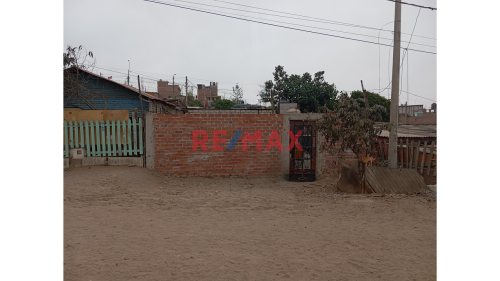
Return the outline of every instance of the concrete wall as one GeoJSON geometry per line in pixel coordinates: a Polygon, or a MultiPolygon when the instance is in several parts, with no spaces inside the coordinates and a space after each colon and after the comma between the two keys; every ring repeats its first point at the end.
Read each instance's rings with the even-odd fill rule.
{"type": "Polygon", "coordinates": [[[154,132],[155,130],[153,120],[155,114],[154,114],[150,112],[146,112],[145,115],[145,119],[144,123],[145,127],[144,150],[145,159],[146,163],[145,164],[146,168],[151,169],[149,170],[154,170],[155,151],[154,138],[154,132]]]}
{"type": "Polygon", "coordinates": [[[144,157],[84,157],[80,159],[65,158],[64,163],[64,168],[76,167],[87,166],[129,166],[136,166],[143,167],[144,163],[144,157]]]}
{"type": "Polygon", "coordinates": [[[282,114],[286,114],[287,110],[289,110],[291,108],[297,109],[297,103],[281,103],[279,108],[279,113],[282,114]]]}

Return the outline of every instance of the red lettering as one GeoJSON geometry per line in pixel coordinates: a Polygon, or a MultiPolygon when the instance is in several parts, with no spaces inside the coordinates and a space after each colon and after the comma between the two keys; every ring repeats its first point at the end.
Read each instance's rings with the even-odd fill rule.
{"type": "Polygon", "coordinates": [[[278,134],[276,130],[273,130],[269,138],[265,151],[269,151],[271,147],[275,146],[279,148],[280,151],[283,151],[283,147],[282,146],[281,141],[278,134]]]}
{"type": "Polygon", "coordinates": [[[287,151],[291,151],[294,146],[296,146],[298,150],[299,151],[303,151],[303,149],[298,141],[303,131],[301,130],[299,130],[295,136],[293,135],[292,131],[288,130],[287,132],[291,139],[291,141],[287,149],[287,151]]]}
{"type": "Polygon", "coordinates": [[[213,133],[213,151],[222,151],[223,149],[223,148],[218,146],[218,143],[222,143],[226,142],[226,139],[218,139],[218,135],[223,135],[227,134],[227,131],[225,130],[214,130],[213,133]]]}
{"type": "Polygon", "coordinates": [[[242,150],[245,151],[247,151],[247,143],[250,144],[251,144],[254,142],[256,142],[257,147],[257,151],[261,151],[261,131],[259,130],[257,130],[253,136],[247,131],[246,131],[242,141],[243,142],[243,146],[242,150]]]}
{"type": "Polygon", "coordinates": [[[192,131],[193,135],[193,151],[197,151],[198,144],[199,145],[200,145],[203,151],[209,151],[206,145],[206,143],[208,140],[208,135],[206,131],[200,130],[194,130],[192,131]],[[204,136],[203,137],[201,140],[197,138],[200,135],[204,136]]]}

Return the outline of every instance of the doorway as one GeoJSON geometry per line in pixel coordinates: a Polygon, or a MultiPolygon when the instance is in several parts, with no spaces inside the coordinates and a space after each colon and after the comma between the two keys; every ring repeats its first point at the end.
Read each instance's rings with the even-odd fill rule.
{"type": "MultiPolygon", "coordinates": [[[[316,157],[316,132],[313,131],[312,126],[309,121],[294,121],[290,120],[290,129],[295,136],[300,130],[302,132],[298,140],[299,145],[303,149],[300,149],[295,145],[290,152],[290,160],[289,179],[292,181],[305,181],[303,182],[315,181],[316,157]]],[[[291,141],[290,136],[288,141],[291,141]]]]}

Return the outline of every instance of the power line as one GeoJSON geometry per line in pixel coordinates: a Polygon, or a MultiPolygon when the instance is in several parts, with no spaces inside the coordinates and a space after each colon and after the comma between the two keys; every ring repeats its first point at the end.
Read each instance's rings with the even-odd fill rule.
{"type": "MultiPolygon", "coordinates": [[[[410,41],[408,43],[407,48],[405,48],[405,52],[404,52],[400,68],[400,70],[403,65],[405,57],[409,49],[408,48],[410,44],[411,40],[413,36],[413,34],[410,38],[410,41]]],[[[421,9],[419,9],[419,11],[417,15],[415,23],[413,28],[412,33],[412,35],[414,31],[418,20],[421,9]]],[[[386,87],[386,88],[391,84],[392,80],[391,78],[391,80],[387,86],[386,87]]],[[[385,91],[385,90],[386,89],[382,90],[385,91]]],[[[381,93],[380,91],[379,94],[381,93]]]]}
{"type": "MultiPolygon", "coordinates": [[[[414,6],[416,7],[429,9],[433,10],[437,10],[437,8],[429,7],[422,6],[414,4],[404,2],[400,1],[396,1],[399,2],[402,4],[404,4],[414,6]]],[[[395,0],[394,0],[389,0],[387,1],[396,2],[395,0]]]]}
{"type": "Polygon", "coordinates": [[[113,72],[122,74],[127,75],[129,74],[121,72],[116,71],[103,68],[102,67],[94,66],[94,68],[102,69],[105,70],[113,72]]]}
{"type": "Polygon", "coordinates": [[[408,43],[407,48],[409,47],[411,40],[413,36],[414,31],[416,27],[416,26],[419,16],[421,9],[422,8],[420,8],[418,13],[416,19],[411,35],[411,36],[408,43]]]}
{"type": "MultiPolygon", "coordinates": [[[[240,18],[226,15],[215,13],[205,11],[186,7],[175,5],[167,3],[149,0],[145,0],[143,1],[159,4],[180,8],[210,14],[231,18],[236,19],[252,22],[288,29],[305,32],[322,35],[350,40],[356,41],[373,44],[377,45],[388,46],[390,47],[390,45],[374,42],[363,40],[346,37],[335,35],[317,32],[284,26],[268,23],[240,18]]],[[[427,51],[412,49],[405,49],[408,50],[419,52],[433,54],[437,53],[427,51]]]]}
{"type": "MultiPolygon", "coordinates": [[[[380,45],[378,46],[379,48],[379,88],[381,87],[380,84],[380,64],[381,66],[380,61],[380,45]]],[[[390,21],[392,22],[387,23],[383,26],[380,28],[378,36],[380,36],[380,32],[383,28],[386,25],[394,22],[395,21],[390,21]]],[[[391,40],[391,44],[392,46],[392,42],[391,40]]],[[[380,43],[379,40],[378,43],[380,43]]],[[[390,52],[390,47],[389,50],[390,52]]]]}
{"type": "MultiPolygon", "coordinates": [[[[402,91],[404,92],[417,97],[431,101],[436,102],[438,101],[434,100],[427,98],[411,93],[410,93],[406,91],[402,91]]],[[[381,90],[379,89],[370,89],[368,90],[366,91],[372,91],[381,90]]],[[[392,88],[387,88],[390,89],[392,88]]],[[[374,93],[377,94],[379,93],[374,93]]]]}
{"type": "MultiPolygon", "coordinates": [[[[155,77],[143,74],[144,71],[139,72],[130,70],[130,72],[132,72],[141,75],[141,77],[145,77],[144,79],[155,81],[161,80],[162,78],[155,77]]],[[[128,74],[117,71],[108,69],[98,66],[93,66],[96,68],[105,70],[113,72],[122,74],[126,75],[128,74]]],[[[207,81],[214,81],[214,79],[208,79],[196,78],[192,77],[195,79],[207,81]]],[[[216,83],[226,84],[230,84],[232,85],[236,83],[234,82],[218,82],[216,83]]],[[[109,68],[124,69],[122,68],[112,67],[106,66],[109,68]]],[[[240,84],[243,85],[258,85],[256,84],[240,84]]],[[[165,75],[167,74],[163,74],[157,73],[156,74],[161,75],[165,75]]],[[[148,73],[153,73],[151,72],[145,72],[148,73]]],[[[181,84],[177,84],[175,85],[179,85],[181,84]]]]}
{"type": "MultiPolygon", "coordinates": [[[[386,40],[394,40],[390,38],[383,38],[385,37],[380,38],[380,31],[383,29],[379,29],[379,36],[375,36],[363,34],[344,31],[337,30],[312,26],[306,25],[298,24],[287,22],[265,19],[266,21],[282,23],[292,25],[305,27],[323,30],[325,30],[355,35],[368,37],[381,39],[386,40]]],[[[243,15],[227,12],[225,12],[225,14],[234,15],[249,18],[257,19],[261,19],[262,18],[247,16],[248,15],[243,15]]],[[[427,44],[414,43],[414,45],[419,45],[429,47],[436,48],[436,46],[427,45],[427,44]]],[[[220,12],[216,10],[206,9],[205,9],[205,11],[220,12]]],[[[186,7],[191,8],[195,8],[197,7],[187,6],[183,6],[186,7]]],[[[400,41],[405,43],[408,41],[400,41]]],[[[179,0],[173,0],[176,1],[181,1],[179,0]]],[[[185,2],[187,1],[182,1],[185,2]]]]}
{"type": "MultiPolygon", "coordinates": [[[[129,74],[117,71],[104,68],[96,66],[93,66],[96,68],[108,71],[125,75],[126,78],[128,75],[129,74]]],[[[129,71],[135,73],[142,75],[141,76],[141,78],[148,80],[156,81],[160,80],[158,79],[153,77],[149,78],[146,78],[150,76],[146,76],[140,73],[133,71],[129,71]],[[155,79],[150,79],[153,78],[155,79]]]]}
{"type": "MultiPolygon", "coordinates": [[[[402,91],[404,92],[414,96],[422,98],[428,100],[432,101],[437,102],[437,101],[420,96],[412,93],[406,92],[408,91],[402,91]]],[[[95,66],[93,67],[97,68],[113,72],[122,74],[126,75],[128,74],[124,73],[107,69],[101,67],[95,66]]],[[[188,78],[188,82],[196,88],[196,87],[188,78]]],[[[369,89],[371,90],[366,90],[368,91],[381,90],[379,89],[369,89]]],[[[148,80],[159,81],[157,80],[149,79],[147,78],[143,78],[148,80]]],[[[383,90],[387,89],[387,88],[383,88],[385,89],[383,90]]],[[[389,89],[391,89],[392,88],[388,88],[389,89]]],[[[136,73],[138,72],[133,72],[136,73]]]]}
{"type": "Polygon", "coordinates": [[[407,92],[408,91],[402,91],[404,92],[411,95],[424,99],[435,102],[438,102],[435,100],[429,99],[415,94],[407,92]]]}
{"type": "MultiPolygon", "coordinates": [[[[248,7],[250,8],[262,10],[275,12],[285,14],[303,17],[306,18],[317,19],[323,21],[354,27],[371,29],[375,30],[379,30],[380,29],[376,28],[365,26],[348,23],[338,21],[334,21],[326,19],[319,18],[290,13],[275,10],[267,9],[262,8],[253,6],[245,5],[231,2],[218,0],[215,0],[215,1],[229,4],[234,5],[248,7]]],[[[175,1],[191,3],[202,5],[205,5],[212,6],[207,4],[202,4],[191,2],[179,0],[173,0],[175,1]]],[[[415,36],[429,39],[433,39],[436,40],[436,38],[427,37],[423,36],[419,36],[415,35],[415,36]]],[[[250,11],[240,10],[241,11],[256,13],[258,13],[250,11]]],[[[394,32],[390,30],[384,30],[382,31],[392,32],[394,32]]],[[[219,7],[222,8],[229,9],[231,8],[219,7]]],[[[405,33],[401,33],[403,34],[410,35],[406,33],[405,33]]],[[[277,15],[271,15],[274,16],[279,16],[277,15]]],[[[214,7],[218,7],[220,6],[216,6],[214,7]]],[[[304,19],[300,19],[298,20],[302,20],[304,19]]],[[[265,14],[268,15],[270,14],[265,14]]]]}
{"type": "MultiPolygon", "coordinates": [[[[409,54],[407,54],[407,93],[409,92],[409,54]]],[[[408,93],[407,95],[407,102],[409,98],[408,95],[408,93]]]]}
{"type": "MultiPolygon", "coordinates": [[[[421,8],[420,8],[416,18],[416,20],[413,28],[412,35],[414,31],[416,27],[416,25],[419,17],[420,11],[421,13],[421,8]]],[[[407,71],[408,69],[408,56],[409,58],[408,52],[405,52],[405,53],[403,57],[403,62],[406,54],[407,62],[407,71]]],[[[407,47],[409,47],[412,37],[411,35],[410,39],[410,43],[409,41],[407,47]]],[[[399,96],[400,94],[401,96],[402,89],[402,85],[401,87],[399,96]]],[[[401,85],[403,79],[401,77],[401,85]]]]}

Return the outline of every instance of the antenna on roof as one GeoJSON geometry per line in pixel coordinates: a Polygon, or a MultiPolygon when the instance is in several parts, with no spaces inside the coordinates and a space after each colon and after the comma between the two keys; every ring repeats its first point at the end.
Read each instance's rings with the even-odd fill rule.
{"type": "Polygon", "coordinates": [[[129,80],[130,82],[129,72],[130,74],[130,61],[128,60],[129,65],[127,79],[127,84],[130,85],[129,80]]]}

